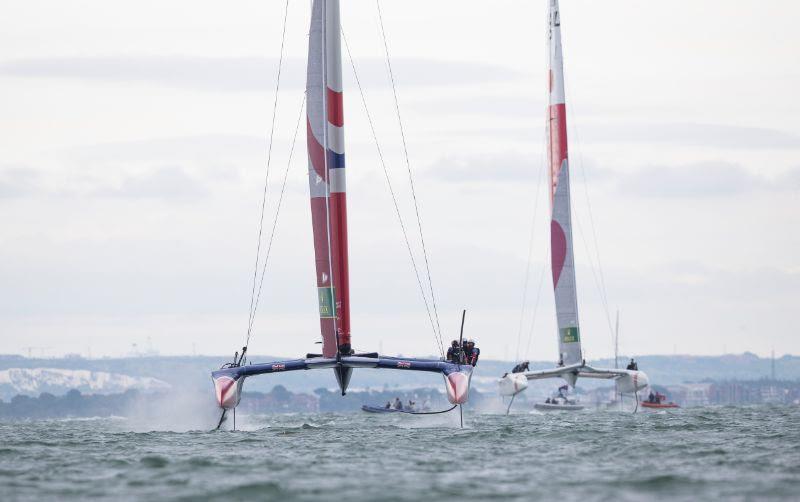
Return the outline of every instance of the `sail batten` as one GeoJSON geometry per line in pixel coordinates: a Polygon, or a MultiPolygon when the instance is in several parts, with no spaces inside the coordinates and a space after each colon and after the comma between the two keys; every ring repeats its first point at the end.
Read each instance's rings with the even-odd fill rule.
{"type": "Polygon", "coordinates": [[[324,357],[334,357],[337,352],[350,353],[350,320],[345,171],[344,130],[339,5],[339,0],[314,0],[310,30],[306,93],[307,97],[307,128],[308,168],[321,335],[323,344],[322,350],[324,357]]]}
{"type": "Polygon", "coordinates": [[[549,145],[548,152],[551,186],[550,194],[551,206],[551,264],[557,317],[560,364],[568,366],[582,361],[573,249],[567,132],[566,127],[566,109],[564,88],[563,61],[558,0],[550,0],[549,19],[549,108],[548,113],[549,145]]]}

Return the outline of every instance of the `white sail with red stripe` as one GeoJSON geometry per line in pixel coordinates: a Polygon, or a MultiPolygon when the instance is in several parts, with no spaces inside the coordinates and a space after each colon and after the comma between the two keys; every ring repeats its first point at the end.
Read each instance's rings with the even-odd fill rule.
{"type": "MultiPolygon", "coordinates": [[[[509,412],[515,396],[526,389],[530,380],[561,378],[574,388],[578,378],[588,378],[614,380],[618,393],[633,394],[650,385],[647,375],[635,367],[628,369],[608,369],[588,366],[583,358],[579,325],[572,233],[569,166],[560,17],[558,0],[549,0],[549,19],[548,42],[549,55],[548,158],[550,177],[551,227],[551,264],[557,320],[559,349],[559,363],[557,367],[539,370],[524,370],[505,374],[497,381],[500,395],[512,397],[507,410],[509,412]]],[[[574,403],[567,404],[552,402],[536,405],[537,409],[579,410],[584,407],[574,403]]]]}
{"type": "Polygon", "coordinates": [[[558,0],[550,0],[549,19],[549,119],[548,123],[549,135],[549,145],[548,152],[551,186],[550,194],[551,206],[551,262],[557,318],[560,364],[571,365],[582,361],[573,249],[569,172],[562,48],[558,0]]]}
{"type": "Polygon", "coordinates": [[[350,320],[345,169],[339,0],[314,0],[310,29],[306,93],[307,97],[307,141],[311,206],[323,357],[333,357],[339,352],[346,354],[350,352],[350,320]]]}

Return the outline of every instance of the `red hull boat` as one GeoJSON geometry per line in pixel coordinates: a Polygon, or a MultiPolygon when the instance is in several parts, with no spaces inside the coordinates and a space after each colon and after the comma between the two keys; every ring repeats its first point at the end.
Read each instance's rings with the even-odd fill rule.
{"type": "Polygon", "coordinates": [[[657,409],[672,408],[681,408],[678,404],[672,402],[666,403],[653,403],[645,401],[640,403],[641,406],[645,408],[657,409]]]}

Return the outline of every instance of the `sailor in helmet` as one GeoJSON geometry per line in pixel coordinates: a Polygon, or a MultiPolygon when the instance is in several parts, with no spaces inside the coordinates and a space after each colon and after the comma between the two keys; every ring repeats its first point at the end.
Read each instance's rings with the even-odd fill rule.
{"type": "Polygon", "coordinates": [[[466,346],[465,354],[466,354],[467,363],[475,367],[480,355],[480,349],[476,347],[474,339],[468,339],[466,346]]]}
{"type": "Polygon", "coordinates": [[[453,340],[450,347],[448,348],[446,357],[447,361],[455,363],[460,363],[460,351],[459,344],[457,340],[453,340]]]}

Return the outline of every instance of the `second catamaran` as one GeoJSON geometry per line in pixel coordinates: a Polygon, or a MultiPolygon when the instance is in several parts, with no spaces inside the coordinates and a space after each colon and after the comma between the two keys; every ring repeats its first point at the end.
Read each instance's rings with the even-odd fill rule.
{"type": "Polygon", "coordinates": [[[637,370],[606,369],[590,367],[584,360],[581,345],[573,249],[571,204],[570,197],[570,171],[569,167],[561,33],[558,0],[549,0],[549,60],[548,153],[550,180],[549,186],[551,217],[550,231],[551,241],[551,267],[557,316],[559,355],[558,366],[552,369],[507,374],[499,380],[499,390],[502,396],[514,396],[526,389],[528,380],[560,377],[574,388],[578,377],[609,379],[615,380],[619,393],[634,393],[648,386],[648,379],[645,373],[637,370]]]}

